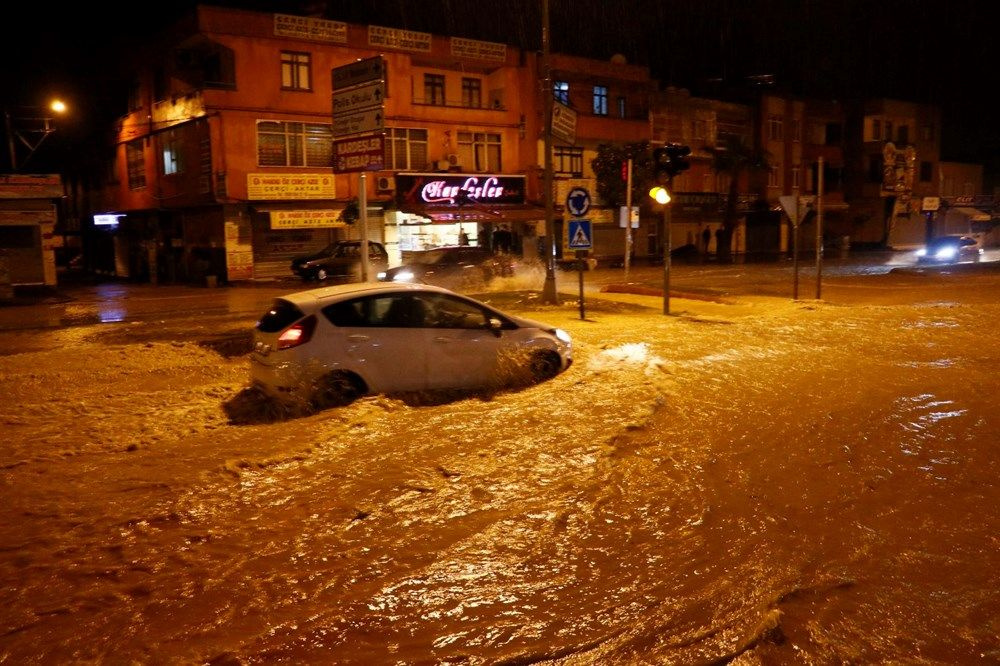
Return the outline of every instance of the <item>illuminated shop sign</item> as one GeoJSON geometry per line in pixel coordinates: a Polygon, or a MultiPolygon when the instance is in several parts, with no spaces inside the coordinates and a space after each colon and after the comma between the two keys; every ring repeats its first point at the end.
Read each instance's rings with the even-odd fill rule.
{"type": "Polygon", "coordinates": [[[525,176],[477,174],[454,174],[432,173],[430,174],[396,174],[396,185],[400,204],[437,205],[454,205],[466,195],[471,204],[523,204],[525,200],[525,176]]]}

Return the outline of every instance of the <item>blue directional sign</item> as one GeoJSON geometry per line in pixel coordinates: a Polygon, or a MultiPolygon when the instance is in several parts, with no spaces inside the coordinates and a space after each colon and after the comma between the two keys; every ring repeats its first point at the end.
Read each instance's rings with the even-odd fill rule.
{"type": "Polygon", "coordinates": [[[588,219],[573,219],[569,221],[567,229],[568,239],[568,247],[571,249],[590,249],[592,246],[592,234],[591,221],[588,219]]]}
{"type": "Polygon", "coordinates": [[[589,193],[586,189],[579,187],[574,187],[567,195],[565,204],[567,210],[572,217],[579,218],[587,214],[591,205],[591,201],[589,193]]]}

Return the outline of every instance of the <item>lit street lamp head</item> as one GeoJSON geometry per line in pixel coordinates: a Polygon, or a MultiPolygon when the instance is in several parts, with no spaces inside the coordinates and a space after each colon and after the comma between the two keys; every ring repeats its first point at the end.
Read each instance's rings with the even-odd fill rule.
{"type": "Polygon", "coordinates": [[[670,202],[671,198],[668,191],[665,187],[657,186],[650,189],[649,194],[650,197],[660,204],[666,204],[670,202]]]}
{"type": "Polygon", "coordinates": [[[68,109],[65,103],[58,99],[53,99],[46,108],[38,107],[22,107],[30,113],[12,116],[11,111],[4,108],[4,119],[10,170],[15,173],[32,157],[42,143],[55,129],[51,124],[52,118],[47,115],[48,112],[64,116],[68,109]],[[22,160],[18,160],[17,147],[19,143],[27,152],[22,160]]]}

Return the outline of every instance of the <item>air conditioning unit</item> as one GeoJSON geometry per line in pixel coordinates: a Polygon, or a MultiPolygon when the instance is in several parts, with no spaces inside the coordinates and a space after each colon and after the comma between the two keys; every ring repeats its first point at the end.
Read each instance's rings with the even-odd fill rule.
{"type": "Polygon", "coordinates": [[[447,154],[447,160],[450,166],[459,166],[459,156],[456,154],[447,154]]]}
{"type": "Polygon", "coordinates": [[[451,165],[448,160],[440,160],[435,163],[437,171],[448,171],[451,165]]]}
{"type": "Polygon", "coordinates": [[[394,191],[395,187],[395,179],[391,176],[378,176],[376,180],[376,191],[380,193],[386,193],[394,191]]]}

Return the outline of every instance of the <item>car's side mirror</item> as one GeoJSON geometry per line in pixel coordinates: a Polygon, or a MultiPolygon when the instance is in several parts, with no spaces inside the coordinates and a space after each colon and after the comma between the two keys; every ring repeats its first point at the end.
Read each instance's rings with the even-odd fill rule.
{"type": "Polygon", "coordinates": [[[502,321],[495,317],[491,317],[487,319],[486,328],[492,332],[495,336],[499,337],[501,333],[502,327],[502,321]]]}

